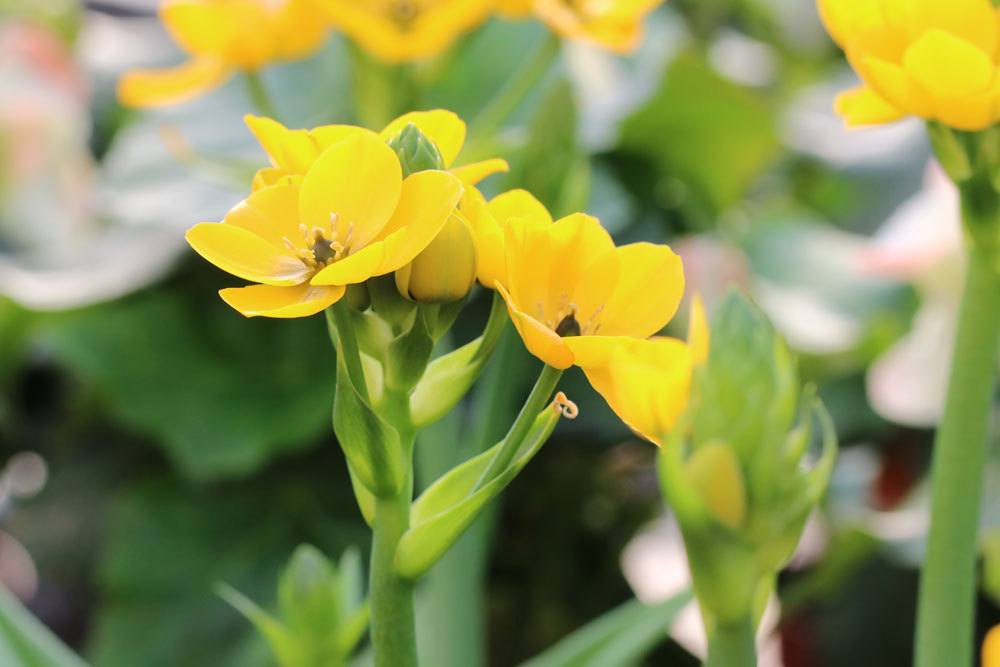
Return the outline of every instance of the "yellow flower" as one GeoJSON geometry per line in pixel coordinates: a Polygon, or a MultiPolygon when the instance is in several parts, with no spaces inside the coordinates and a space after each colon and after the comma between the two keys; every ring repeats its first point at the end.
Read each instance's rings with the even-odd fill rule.
{"type": "Polygon", "coordinates": [[[981,130],[1000,120],[1000,73],[997,68],[1000,54],[1000,16],[990,0],[819,0],[820,12],[832,37],[844,50],[850,62],[863,81],[863,85],[841,94],[836,103],[837,111],[850,126],[886,123],[911,115],[940,122],[959,130],[981,130]]]}
{"type": "Polygon", "coordinates": [[[461,35],[484,21],[492,8],[493,0],[317,0],[317,4],[324,9],[331,24],[349,36],[368,52],[385,61],[395,63],[430,58],[443,52],[461,35]]]}
{"type": "Polygon", "coordinates": [[[604,363],[584,369],[589,382],[604,398],[615,413],[633,430],[660,447],[664,444],[665,438],[687,407],[694,368],[707,360],[709,349],[709,328],[701,300],[695,297],[692,303],[688,343],[668,337],[657,337],[645,340],[619,340],[606,355],[604,363]]]}
{"type": "Polygon", "coordinates": [[[259,284],[220,291],[223,300],[246,316],[301,317],[315,314],[341,299],[348,285],[361,283],[372,277],[390,273],[408,264],[434,239],[455,210],[464,189],[458,178],[444,171],[421,171],[404,179],[397,156],[378,135],[363,130],[328,147],[308,168],[303,176],[290,176],[255,192],[229,212],[222,223],[200,223],[185,235],[192,248],[206,259],[231,274],[259,284]]]}
{"type": "Polygon", "coordinates": [[[992,628],[987,635],[982,646],[982,650],[981,663],[982,667],[1000,667],[1000,625],[992,628]]]}
{"type": "Polygon", "coordinates": [[[611,347],[621,337],[647,338],[662,329],[675,313],[684,289],[682,261],[668,246],[649,243],[636,243],[616,248],[610,236],[597,219],[583,214],[575,214],[548,225],[508,225],[505,229],[506,278],[495,284],[507,303],[511,318],[530,352],[549,365],[561,369],[576,365],[586,368],[603,364],[611,347]]]}
{"type": "Polygon", "coordinates": [[[411,300],[427,303],[442,303],[453,302],[465,297],[475,283],[477,272],[477,256],[475,242],[466,219],[456,213],[452,215],[446,225],[434,239],[413,261],[396,272],[395,280],[400,293],[411,300]]]}
{"type": "MultiPolygon", "coordinates": [[[[245,121],[270,159],[273,166],[259,171],[254,179],[254,190],[275,183],[285,176],[303,174],[327,147],[349,136],[368,131],[355,126],[341,125],[320,126],[311,130],[289,129],[270,118],[247,115],[245,121]]],[[[384,141],[389,142],[411,124],[415,126],[437,146],[447,168],[467,184],[474,185],[488,176],[509,169],[505,160],[493,159],[453,168],[454,163],[464,144],[467,130],[466,125],[456,114],[445,109],[408,113],[391,122],[380,134],[384,141]]]]}
{"type": "Polygon", "coordinates": [[[640,45],[644,32],[644,22],[648,14],[661,4],[664,0],[500,0],[499,13],[512,17],[522,17],[532,13],[545,23],[554,31],[564,38],[592,43],[609,50],[621,53],[633,52],[640,45]]]}
{"type": "Polygon", "coordinates": [[[163,23],[175,41],[191,58],[179,67],[155,70],[138,70],[125,74],[118,84],[118,96],[125,106],[146,107],[176,103],[190,99],[224,83],[237,71],[256,71],[271,62],[303,58],[318,49],[325,39],[326,29],[318,13],[308,0],[166,0],[161,6],[160,13],[163,23]]]}

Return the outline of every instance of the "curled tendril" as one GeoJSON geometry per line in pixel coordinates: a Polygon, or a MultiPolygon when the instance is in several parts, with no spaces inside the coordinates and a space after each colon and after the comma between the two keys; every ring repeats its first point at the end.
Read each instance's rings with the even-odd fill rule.
{"type": "Polygon", "coordinates": [[[559,391],[555,396],[551,406],[557,412],[563,417],[571,420],[576,418],[579,414],[579,410],[577,405],[567,397],[564,392],[559,391]]]}

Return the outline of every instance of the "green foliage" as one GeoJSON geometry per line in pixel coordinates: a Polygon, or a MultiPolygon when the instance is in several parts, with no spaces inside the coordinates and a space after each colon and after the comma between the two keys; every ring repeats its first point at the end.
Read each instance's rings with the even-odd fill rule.
{"type": "Polygon", "coordinates": [[[6,667],[86,667],[86,663],[72,652],[26,609],[20,603],[15,596],[0,584],[0,663],[6,667]]]}
{"type": "Polygon", "coordinates": [[[648,652],[666,638],[666,633],[675,616],[690,600],[690,593],[683,593],[656,604],[647,605],[637,600],[632,600],[608,612],[572,633],[541,654],[522,664],[521,667],[632,667],[648,652]]]}
{"type": "Polygon", "coordinates": [[[505,446],[503,442],[449,471],[429,487],[412,506],[410,527],[400,540],[396,553],[395,568],[401,576],[415,580],[435,563],[471,524],[491,500],[506,488],[542,447],[559,420],[559,413],[551,408],[546,408],[538,416],[522,441],[509,465],[495,474],[492,479],[483,480],[494,457],[505,446]]]}
{"type": "Polygon", "coordinates": [[[198,481],[250,474],[281,453],[310,446],[327,427],[334,380],[334,359],[317,320],[295,322],[247,321],[215,300],[206,305],[174,292],[156,291],[59,317],[50,323],[46,337],[55,354],[98,394],[107,410],[125,426],[152,437],[182,473],[198,481]]]}
{"type": "Polygon", "coordinates": [[[230,586],[220,586],[219,593],[249,620],[266,640],[281,667],[343,667],[367,628],[368,609],[356,595],[362,574],[360,558],[356,551],[348,550],[342,558],[339,570],[316,549],[308,545],[300,545],[281,574],[278,586],[279,615],[276,619],[230,586]]]}
{"type": "Polygon", "coordinates": [[[693,214],[710,215],[726,210],[742,197],[760,174],[777,156],[779,150],[774,111],[762,98],[717,74],[698,52],[691,51],[678,56],[668,68],[658,90],[651,100],[623,124],[620,146],[623,151],[646,157],[661,177],[672,176],[685,184],[692,200],[690,205],[693,214]]]}

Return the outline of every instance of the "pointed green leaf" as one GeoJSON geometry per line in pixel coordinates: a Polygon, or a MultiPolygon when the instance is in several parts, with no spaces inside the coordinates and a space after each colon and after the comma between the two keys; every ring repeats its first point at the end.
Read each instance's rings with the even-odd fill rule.
{"type": "Polygon", "coordinates": [[[551,433],[559,419],[560,412],[547,408],[539,414],[510,465],[477,491],[473,490],[498,449],[500,444],[448,472],[427,489],[414,504],[411,512],[411,527],[401,538],[397,549],[395,563],[397,573],[406,578],[416,579],[437,561],[468,527],[487,504],[507,486],[540,449],[551,433]]]}
{"type": "Polygon", "coordinates": [[[522,664],[521,667],[629,667],[638,663],[641,658],[667,637],[667,630],[676,615],[691,599],[690,593],[686,592],[654,605],[646,605],[637,600],[632,600],[590,622],[536,657],[522,664]]]}
{"type": "Polygon", "coordinates": [[[8,591],[4,586],[0,585],[0,663],[7,667],[86,667],[86,663],[63,644],[8,591]]]}

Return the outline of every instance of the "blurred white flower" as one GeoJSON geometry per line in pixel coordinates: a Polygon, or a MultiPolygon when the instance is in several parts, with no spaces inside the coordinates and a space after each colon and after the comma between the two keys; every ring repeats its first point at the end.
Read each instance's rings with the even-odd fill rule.
{"type": "Polygon", "coordinates": [[[859,258],[861,271],[869,274],[912,283],[921,295],[921,306],[914,318],[911,331],[872,365],[867,376],[867,389],[871,405],[881,416],[898,423],[918,427],[932,427],[939,421],[944,403],[964,267],[963,262],[959,198],[956,188],[935,163],[927,171],[923,189],[900,207],[885,224],[859,258]]]}

